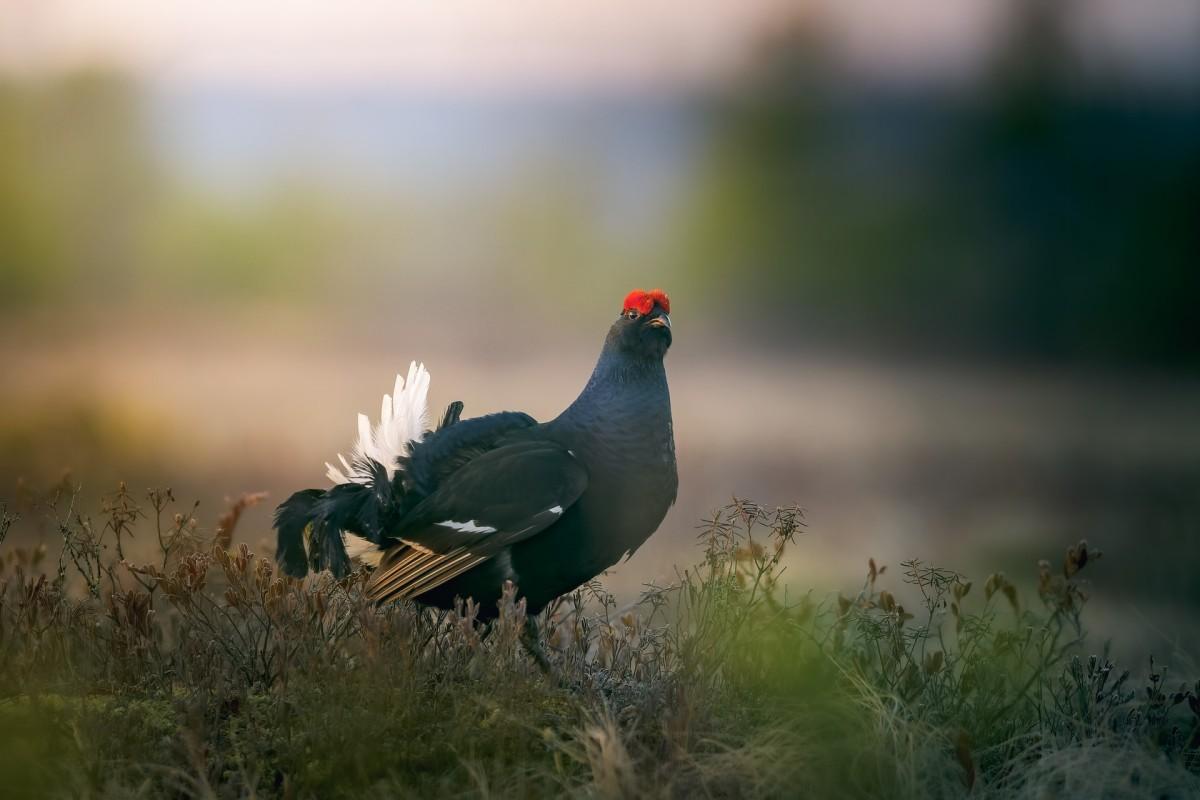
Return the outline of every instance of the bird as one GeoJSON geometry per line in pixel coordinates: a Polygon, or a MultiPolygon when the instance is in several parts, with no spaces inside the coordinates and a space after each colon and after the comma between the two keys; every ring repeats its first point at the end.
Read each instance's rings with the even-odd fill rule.
{"type": "MultiPolygon", "coordinates": [[[[482,622],[493,620],[507,581],[526,602],[527,631],[536,643],[536,615],[556,599],[575,590],[636,551],[659,526],[677,497],[678,481],[671,403],[664,358],[673,341],[669,296],[661,290],[634,290],[625,296],[619,315],[611,324],[590,377],[576,399],[554,419],[541,423],[522,411],[502,411],[464,420],[462,402],[449,403],[435,429],[426,429],[430,376],[423,364],[412,362],[406,376],[397,375],[393,394],[384,396],[378,424],[359,414],[357,440],[350,458],[338,455],[340,466],[326,463],[330,488],[296,491],[276,509],[277,559],[282,571],[297,578],[324,569],[341,579],[358,564],[371,570],[365,594],[378,605],[404,599],[447,610],[470,597],[482,622]]],[[[541,665],[545,657],[531,650],[541,665]]]]}

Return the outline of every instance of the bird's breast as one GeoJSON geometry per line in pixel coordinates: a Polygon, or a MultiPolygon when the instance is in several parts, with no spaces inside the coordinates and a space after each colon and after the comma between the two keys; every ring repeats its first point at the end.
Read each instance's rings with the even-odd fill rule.
{"type": "Polygon", "coordinates": [[[673,444],[669,424],[663,427],[663,436],[655,440],[641,439],[622,448],[605,449],[588,465],[589,486],[580,500],[580,511],[588,521],[588,529],[604,533],[597,537],[597,545],[612,552],[608,554],[614,563],[627,550],[636,548],[657,529],[675,499],[678,482],[673,444]]]}

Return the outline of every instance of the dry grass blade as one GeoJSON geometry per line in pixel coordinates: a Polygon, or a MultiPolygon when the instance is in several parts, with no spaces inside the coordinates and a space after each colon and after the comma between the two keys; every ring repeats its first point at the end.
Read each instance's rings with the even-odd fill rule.
{"type": "Polygon", "coordinates": [[[556,603],[542,617],[542,654],[555,677],[545,677],[522,645],[527,619],[518,586],[505,585],[494,622],[483,624],[474,601],[437,613],[405,601],[378,607],[368,595],[365,572],[339,581],[324,573],[301,581],[279,575],[272,559],[231,540],[243,511],[264,496],[250,493],[229,506],[207,541],[195,506],[177,512],[172,491],[149,491],[150,514],[123,487],[105,498],[103,524],[92,524],[68,491],[49,513],[62,539],[58,561],[45,547],[12,549],[0,561],[0,768],[11,796],[177,797],[474,796],[707,797],[848,796],[913,798],[958,796],[1019,797],[1053,792],[1100,797],[1107,785],[1130,797],[1183,797],[1200,795],[1200,681],[1174,682],[1163,664],[1152,660],[1142,682],[1104,657],[1084,654],[1081,616],[1088,600],[1078,576],[1098,555],[1083,542],[1068,550],[1061,570],[1043,564],[1033,576],[1042,608],[1018,602],[1017,579],[995,572],[976,593],[959,574],[916,560],[905,561],[898,585],[883,585],[897,574],[872,559],[857,594],[791,600],[780,575],[804,521],[798,508],[771,509],[740,499],[714,513],[701,529],[701,562],[679,571],[674,585],[648,588],[639,603],[625,608],[597,581],[556,603]],[[132,565],[121,550],[132,541],[162,550],[150,563],[132,565]]]}
{"type": "Polygon", "coordinates": [[[245,510],[258,504],[268,497],[268,492],[257,492],[253,493],[244,493],[235,501],[231,503],[225,513],[221,515],[216,524],[214,537],[216,545],[227,550],[231,545],[234,532],[242,515],[245,510]]]}

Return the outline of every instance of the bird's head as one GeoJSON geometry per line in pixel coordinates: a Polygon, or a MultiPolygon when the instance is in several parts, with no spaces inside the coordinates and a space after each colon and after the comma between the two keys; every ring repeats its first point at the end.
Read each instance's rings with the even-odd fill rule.
{"type": "Polygon", "coordinates": [[[671,320],[669,316],[670,302],[666,294],[660,289],[649,291],[637,289],[626,295],[620,315],[609,331],[609,342],[625,353],[646,358],[662,358],[672,342],[671,320]]]}

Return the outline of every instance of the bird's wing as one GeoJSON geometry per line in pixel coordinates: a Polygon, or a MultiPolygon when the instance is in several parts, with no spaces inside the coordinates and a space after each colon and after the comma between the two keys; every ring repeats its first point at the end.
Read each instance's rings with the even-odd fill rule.
{"type": "Polygon", "coordinates": [[[462,409],[462,403],[453,403],[448,409],[442,427],[419,440],[411,442],[407,454],[399,459],[398,466],[407,488],[420,497],[432,495],[442,483],[473,459],[496,448],[510,435],[521,429],[535,426],[537,421],[525,413],[508,411],[465,420],[457,419],[462,409]]]}
{"type": "Polygon", "coordinates": [[[588,482],[586,470],[565,447],[545,441],[526,441],[503,446],[477,456],[441,483],[437,490],[408,513],[393,535],[400,541],[387,552],[367,587],[368,597],[380,603],[424,594],[498,554],[503,548],[534,535],[556,522],[583,492],[588,482]]]}

